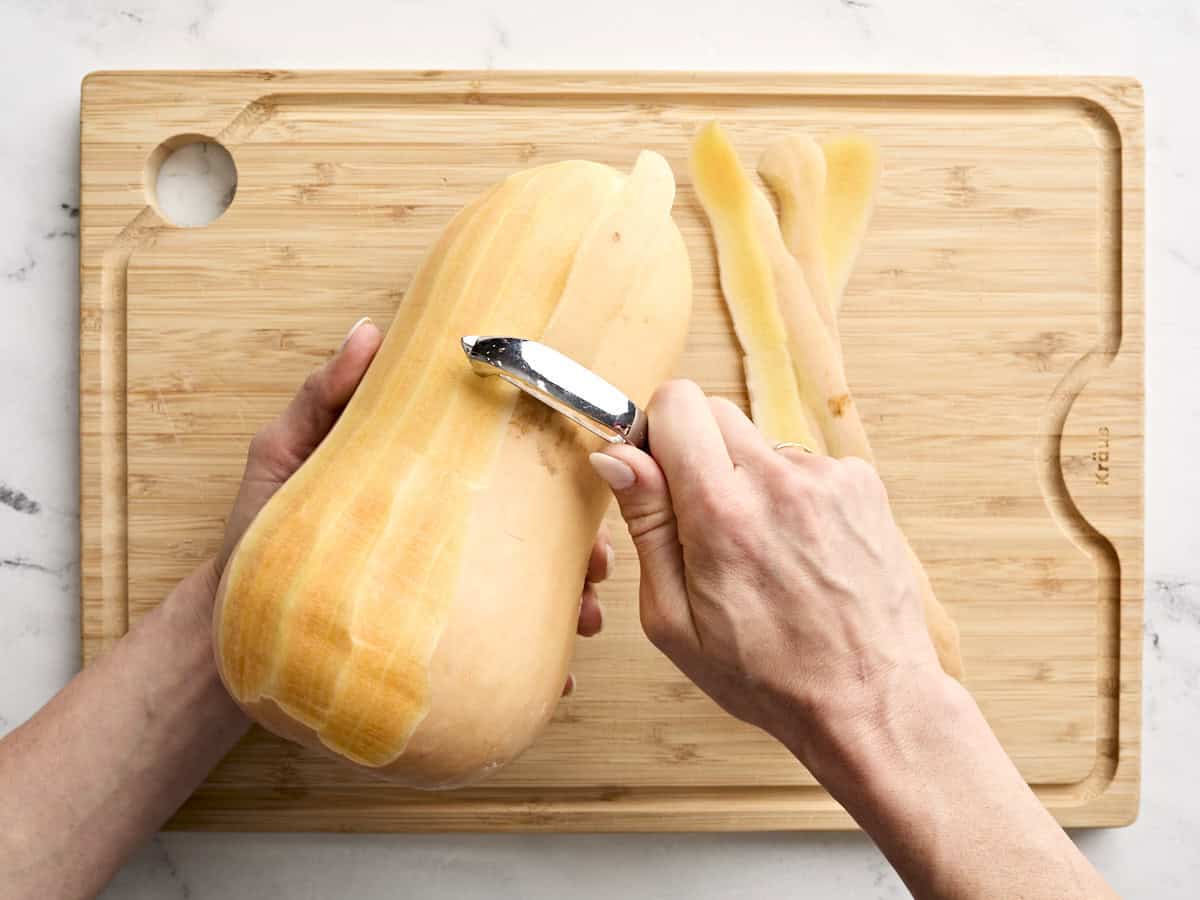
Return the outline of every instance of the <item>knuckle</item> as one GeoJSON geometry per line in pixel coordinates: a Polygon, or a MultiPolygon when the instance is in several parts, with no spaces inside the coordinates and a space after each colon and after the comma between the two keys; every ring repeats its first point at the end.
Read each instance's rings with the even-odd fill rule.
{"type": "Polygon", "coordinates": [[[250,440],[248,448],[248,457],[255,459],[265,459],[271,455],[275,441],[272,425],[264,425],[257,430],[250,440]]]}
{"type": "Polygon", "coordinates": [[[254,465],[269,471],[275,471],[295,464],[289,453],[278,421],[273,421],[259,429],[252,438],[248,448],[247,459],[248,465],[254,465]]]}
{"type": "Polygon", "coordinates": [[[655,605],[651,603],[644,606],[641,615],[643,631],[654,646],[665,652],[672,641],[673,630],[669,621],[655,605]]]}
{"type": "Polygon", "coordinates": [[[331,380],[328,376],[326,367],[321,367],[312,372],[306,379],[305,385],[307,392],[318,409],[330,408],[334,406],[331,380]]]}
{"type": "Polygon", "coordinates": [[[749,503],[739,498],[724,503],[710,516],[701,521],[693,522],[688,531],[686,543],[702,552],[706,560],[706,565],[721,569],[756,557],[762,544],[762,512],[756,509],[749,503]]]}
{"type": "Polygon", "coordinates": [[[302,393],[318,397],[322,389],[322,369],[318,368],[311,371],[306,377],[302,385],[302,393]]]}
{"type": "Polygon", "coordinates": [[[805,471],[814,476],[815,480],[822,482],[828,481],[840,464],[840,460],[824,455],[817,454],[806,456],[803,461],[803,467],[805,471]]]}
{"type": "Polygon", "coordinates": [[[798,485],[786,494],[786,507],[790,516],[803,522],[808,522],[821,518],[826,498],[825,491],[814,483],[806,485],[798,485]]]}
{"type": "Polygon", "coordinates": [[[650,407],[657,407],[670,406],[691,394],[704,394],[695,382],[685,379],[673,379],[664,383],[655,391],[650,403],[650,407]]]}
{"type": "Polygon", "coordinates": [[[773,497],[789,518],[803,522],[818,518],[828,502],[828,498],[832,492],[829,485],[829,479],[823,476],[814,477],[793,471],[780,477],[780,481],[773,492],[773,497]]]}
{"type": "Polygon", "coordinates": [[[743,517],[744,502],[734,493],[722,485],[701,481],[693,487],[688,508],[690,529],[699,532],[730,527],[743,517]]]}
{"type": "Polygon", "coordinates": [[[845,474],[853,479],[863,479],[866,475],[875,473],[873,467],[864,460],[859,457],[853,456],[848,456],[840,460],[840,467],[845,474]]]}
{"type": "Polygon", "coordinates": [[[702,483],[697,485],[694,494],[692,507],[698,520],[697,524],[703,528],[708,527],[715,523],[723,521],[731,514],[730,504],[720,491],[711,485],[702,483]]]}
{"type": "Polygon", "coordinates": [[[676,521],[672,509],[667,508],[653,508],[643,511],[631,510],[626,513],[627,526],[633,541],[641,552],[654,552],[676,540],[676,521]]]}
{"type": "Polygon", "coordinates": [[[841,473],[848,485],[862,492],[868,496],[880,496],[886,493],[883,483],[876,469],[869,463],[857,457],[848,457],[841,461],[841,473]]]}
{"type": "Polygon", "coordinates": [[[307,391],[316,391],[320,390],[320,383],[322,383],[322,374],[325,370],[325,366],[318,366],[305,376],[304,383],[304,389],[307,391]]]}
{"type": "Polygon", "coordinates": [[[762,470],[762,479],[768,492],[772,495],[793,489],[801,480],[800,468],[796,463],[779,452],[773,452],[767,459],[767,463],[762,470]]]}
{"type": "Polygon", "coordinates": [[[725,502],[715,521],[719,531],[727,535],[746,535],[753,531],[756,517],[749,503],[739,498],[725,502]]]}
{"type": "Polygon", "coordinates": [[[708,400],[714,411],[744,416],[745,414],[740,407],[724,396],[716,395],[709,395],[708,400]]]}

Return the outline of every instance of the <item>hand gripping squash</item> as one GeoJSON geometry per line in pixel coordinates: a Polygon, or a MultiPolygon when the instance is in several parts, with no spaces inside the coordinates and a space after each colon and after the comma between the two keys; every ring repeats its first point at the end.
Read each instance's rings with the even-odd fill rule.
{"type": "Polygon", "coordinates": [[[257,516],[226,568],[217,603],[213,636],[219,671],[232,696],[252,717],[274,732],[412,786],[436,789],[469,783],[510,761],[534,741],[555,708],[567,671],[586,559],[610,495],[586,462],[598,440],[497,379],[478,379],[464,360],[458,339],[464,334],[511,334],[543,341],[585,364],[642,403],[673,368],[685,341],[691,302],[691,275],[684,243],[670,213],[676,184],[661,156],[645,151],[627,176],[599,163],[569,160],[513,174],[454,217],[421,265],[370,370],[330,436],[257,516]]]}

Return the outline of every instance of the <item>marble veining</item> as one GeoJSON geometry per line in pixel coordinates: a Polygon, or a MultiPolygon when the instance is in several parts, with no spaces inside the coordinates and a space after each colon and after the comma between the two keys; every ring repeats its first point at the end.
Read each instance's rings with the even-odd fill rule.
{"type": "MultiPolygon", "coordinates": [[[[880,0],[770,0],[731,8],[718,0],[615,1],[588,9],[550,0],[442,3],[365,0],[336,6],[316,0],[263,0],[257,3],[10,0],[0,6],[0,110],[0,415],[0,733],[18,726],[64,684],[78,665],[78,110],[80,77],[98,68],[492,68],[1108,73],[1138,76],[1147,93],[1147,345],[1146,592],[1142,814],[1131,828],[1072,835],[1124,897],[1191,898],[1200,879],[1200,788],[1193,755],[1200,742],[1200,486],[1193,455],[1200,442],[1200,398],[1195,389],[1200,328],[1200,251],[1194,225],[1200,170],[1200,121],[1193,115],[1200,13],[1195,0],[1159,0],[1117,5],[1084,0],[912,1],[901,10],[880,0]]],[[[789,896],[895,898],[906,891],[881,856],[862,835],[268,835],[170,833],[146,843],[107,890],[106,898],[355,897],[682,898],[789,896]]]]}
{"type": "Polygon", "coordinates": [[[36,515],[41,512],[41,507],[37,502],[20,491],[0,483],[0,505],[6,506],[19,513],[30,515],[36,515]]]}
{"type": "Polygon", "coordinates": [[[504,24],[494,16],[488,19],[489,40],[485,51],[484,68],[489,69],[495,68],[498,55],[510,49],[510,39],[508,31],[504,24]]]}
{"type": "Polygon", "coordinates": [[[192,39],[200,39],[205,28],[211,20],[216,11],[216,3],[212,0],[201,0],[198,11],[193,19],[188,23],[187,32],[192,39]]]}
{"type": "Polygon", "coordinates": [[[1173,260],[1194,272],[1200,272],[1200,261],[1177,247],[1167,247],[1167,255],[1173,260]]]}
{"type": "Polygon", "coordinates": [[[23,262],[5,273],[5,278],[10,281],[16,281],[21,282],[25,281],[30,277],[37,266],[37,260],[32,254],[26,251],[23,262]]]}
{"type": "Polygon", "coordinates": [[[22,570],[45,573],[46,574],[55,574],[55,571],[49,567],[20,557],[13,558],[0,558],[0,568],[7,569],[22,570]]]}

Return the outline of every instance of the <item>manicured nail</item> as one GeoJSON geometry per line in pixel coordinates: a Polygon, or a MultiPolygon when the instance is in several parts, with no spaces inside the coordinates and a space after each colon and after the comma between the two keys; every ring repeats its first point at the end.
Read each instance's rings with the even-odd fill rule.
{"type": "Polygon", "coordinates": [[[605,545],[605,558],[606,562],[605,575],[605,580],[609,579],[613,574],[615,567],[615,550],[611,544],[605,545]]]}
{"type": "Polygon", "coordinates": [[[574,674],[568,674],[561,696],[566,697],[570,695],[574,692],[576,685],[574,674]]]}
{"type": "Polygon", "coordinates": [[[343,349],[347,345],[354,334],[361,326],[372,321],[369,316],[364,316],[357,321],[350,329],[343,341],[340,349],[343,349]]]}
{"type": "Polygon", "coordinates": [[[624,462],[604,453],[597,452],[590,454],[589,459],[596,473],[615,491],[625,490],[634,484],[636,476],[631,467],[624,462]]]}

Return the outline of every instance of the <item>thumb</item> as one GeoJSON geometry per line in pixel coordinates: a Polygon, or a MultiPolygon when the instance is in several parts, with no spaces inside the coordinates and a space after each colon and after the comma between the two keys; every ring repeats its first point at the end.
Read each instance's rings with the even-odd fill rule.
{"type": "Polygon", "coordinates": [[[595,471],[612,489],[637,551],[641,569],[640,611],[643,626],[648,636],[657,646],[682,638],[694,638],[695,634],[686,593],[682,551],[678,538],[676,520],[666,479],[656,461],[649,455],[627,444],[612,445],[604,451],[591,454],[590,461],[595,471]]]}

